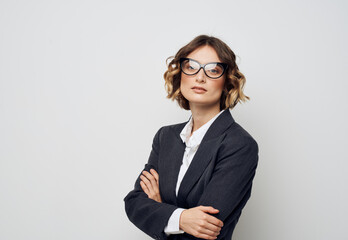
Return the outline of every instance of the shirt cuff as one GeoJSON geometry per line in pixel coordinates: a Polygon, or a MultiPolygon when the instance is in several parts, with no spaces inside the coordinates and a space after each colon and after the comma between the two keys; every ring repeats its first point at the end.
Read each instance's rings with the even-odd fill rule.
{"type": "Polygon", "coordinates": [[[164,232],[165,232],[167,236],[171,234],[181,234],[185,232],[181,230],[180,231],[179,226],[180,217],[181,213],[186,209],[181,208],[177,208],[172,214],[168,221],[168,222],[165,228],[164,227],[164,232]]]}

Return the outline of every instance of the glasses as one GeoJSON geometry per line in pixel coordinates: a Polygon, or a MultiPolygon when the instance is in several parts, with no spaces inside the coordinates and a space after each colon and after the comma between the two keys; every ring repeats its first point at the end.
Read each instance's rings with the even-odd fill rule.
{"type": "Polygon", "coordinates": [[[183,73],[187,75],[194,75],[196,74],[201,70],[199,69],[203,68],[205,75],[209,77],[209,78],[216,79],[222,76],[226,70],[228,66],[226,63],[214,62],[204,64],[204,65],[199,63],[198,61],[188,58],[180,58],[180,67],[183,73]]]}

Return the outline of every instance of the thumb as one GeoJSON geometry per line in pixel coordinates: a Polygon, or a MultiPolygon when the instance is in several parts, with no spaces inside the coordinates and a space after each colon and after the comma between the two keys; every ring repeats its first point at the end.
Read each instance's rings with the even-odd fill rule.
{"type": "Polygon", "coordinates": [[[214,208],[210,206],[199,206],[199,210],[200,209],[204,212],[212,213],[215,214],[219,212],[219,210],[214,208]]]}

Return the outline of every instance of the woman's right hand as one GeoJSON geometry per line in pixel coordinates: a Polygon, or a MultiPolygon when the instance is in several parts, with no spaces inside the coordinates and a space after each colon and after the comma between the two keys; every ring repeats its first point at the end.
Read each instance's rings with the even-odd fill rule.
{"type": "Polygon", "coordinates": [[[192,235],[198,238],[209,239],[216,239],[219,234],[221,229],[223,225],[222,221],[215,217],[209,214],[216,214],[220,211],[210,206],[197,206],[199,207],[192,208],[185,210],[181,213],[179,224],[180,229],[187,233],[192,235]]]}

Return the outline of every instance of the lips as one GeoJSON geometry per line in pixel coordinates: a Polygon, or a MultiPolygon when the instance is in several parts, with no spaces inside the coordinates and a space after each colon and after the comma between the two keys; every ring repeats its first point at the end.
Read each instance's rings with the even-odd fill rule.
{"type": "Polygon", "coordinates": [[[204,91],[208,91],[204,88],[196,86],[193,86],[195,87],[192,87],[192,89],[203,90],[204,91]]]}

